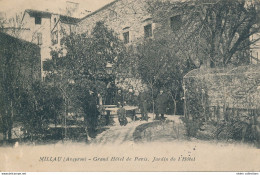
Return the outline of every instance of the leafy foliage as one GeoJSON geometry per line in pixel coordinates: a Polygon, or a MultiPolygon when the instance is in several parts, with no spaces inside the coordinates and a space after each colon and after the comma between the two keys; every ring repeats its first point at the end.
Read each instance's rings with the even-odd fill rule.
{"type": "Polygon", "coordinates": [[[189,136],[196,136],[197,133],[205,121],[207,121],[208,117],[208,90],[206,85],[203,81],[199,81],[192,78],[185,80],[185,85],[184,89],[185,93],[185,115],[184,122],[186,126],[187,134],[189,136]]]}
{"type": "Polygon", "coordinates": [[[176,111],[176,105],[177,101],[181,102],[181,97],[183,96],[182,91],[182,79],[185,74],[195,66],[189,63],[189,60],[185,59],[181,59],[176,55],[175,51],[171,49],[172,43],[167,40],[149,40],[139,47],[137,55],[138,59],[138,71],[143,83],[149,84],[150,90],[154,92],[152,94],[153,98],[160,89],[164,89],[169,95],[174,102],[175,103],[174,108],[176,111]]]}
{"type": "Polygon", "coordinates": [[[57,88],[47,86],[39,82],[37,82],[32,85],[32,89],[30,91],[23,89],[20,90],[20,105],[16,107],[19,112],[19,116],[17,116],[17,120],[21,122],[23,125],[24,136],[34,140],[36,135],[39,138],[43,137],[46,133],[50,123],[54,123],[57,124],[60,119],[61,113],[63,110],[63,99],[60,92],[57,88]]]}
{"type": "Polygon", "coordinates": [[[0,33],[0,79],[0,114],[2,121],[2,128],[4,139],[12,140],[12,129],[16,114],[17,115],[21,112],[17,108],[21,103],[21,96],[20,89],[30,89],[32,82],[40,78],[40,74],[39,70],[40,66],[40,60],[39,56],[40,50],[38,46],[17,39],[5,34],[0,33]]]}
{"type": "Polygon", "coordinates": [[[115,89],[108,88],[109,84],[115,84],[115,80],[125,56],[125,49],[123,45],[113,32],[114,31],[108,29],[103,22],[97,22],[90,36],[85,33],[77,35],[72,33],[72,34],[62,39],[63,49],[66,50],[66,57],[59,57],[61,50],[59,52],[55,51],[52,52],[53,58],[51,62],[53,69],[48,75],[54,86],[62,90],[67,102],[67,107],[71,107],[72,111],[83,115],[89,131],[89,134],[92,135],[98,125],[98,117],[99,113],[97,107],[97,95],[100,94],[105,102],[107,98],[113,98],[113,93],[108,91],[115,91],[115,89]],[[108,72],[108,65],[112,65],[109,68],[108,72]],[[94,92],[91,96],[90,92],[94,92]]]}

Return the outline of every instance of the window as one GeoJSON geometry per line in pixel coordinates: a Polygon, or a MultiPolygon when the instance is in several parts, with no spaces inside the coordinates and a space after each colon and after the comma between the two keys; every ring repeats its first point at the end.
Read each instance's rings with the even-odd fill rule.
{"type": "Polygon", "coordinates": [[[54,23],[56,23],[56,18],[54,18],[54,23]]]}
{"type": "Polygon", "coordinates": [[[35,20],[35,24],[41,24],[41,19],[42,21],[41,17],[37,17],[36,15],[35,20]]]}
{"type": "Polygon", "coordinates": [[[111,21],[115,21],[117,18],[117,14],[114,10],[110,10],[109,15],[109,17],[111,21]]]}
{"type": "Polygon", "coordinates": [[[58,31],[54,31],[53,33],[52,31],[52,44],[54,45],[58,43],[58,31]]]}
{"type": "Polygon", "coordinates": [[[152,37],[152,24],[147,24],[149,25],[144,26],[144,37],[147,38],[152,37]]]}
{"type": "Polygon", "coordinates": [[[123,35],[124,39],[124,43],[127,44],[129,43],[129,30],[128,32],[124,32],[123,35]]]}
{"type": "Polygon", "coordinates": [[[177,16],[171,17],[170,20],[170,26],[172,30],[172,31],[176,31],[180,29],[182,21],[181,19],[181,15],[179,15],[177,16]]]}
{"type": "Polygon", "coordinates": [[[38,45],[42,45],[42,33],[37,33],[37,43],[38,45]]]}

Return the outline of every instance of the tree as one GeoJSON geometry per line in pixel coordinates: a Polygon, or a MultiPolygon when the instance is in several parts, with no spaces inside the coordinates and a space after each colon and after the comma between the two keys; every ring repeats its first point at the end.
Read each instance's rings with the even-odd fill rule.
{"type": "MultiPolygon", "coordinates": [[[[191,64],[188,64],[188,59],[184,60],[180,59],[171,48],[169,41],[165,40],[148,40],[142,45],[140,45],[137,53],[138,61],[138,73],[144,83],[148,85],[151,91],[152,99],[156,98],[155,97],[156,92],[160,89],[165,89],[170,96],[174,104],[174,114],[176,113],[177,105],[177,101],[181,101],[182,93],[182,79],[185,74],[189,71],[194,68],[191,64]]],[[[153,99],[153,110],[154,112],[154,100],[153,99]]]]}
{"type": "Polygon", "coordinates": [[[64,90],[63,92],[66,93],[69,98],[70,104],[74,106],[74,110],[83,112],[87,123],[87,128],[92,128],[97,122],[97,115],[87,115],[91,111],[86,110],[86,105],[90,104],[90,99],[89,92],[92,91],[95,95],[99,94],[103,97],[107,97],[107,85],[112,82],[114,82],[121,63],[125,56],[125,49],[123,45],[113,32],[114,31],[108,29],[103,22],[97,22],[90,36],[84,33],[77,35],[73,33],[68,36],[63,38],[62,41],[67,56],[61,58],[57,52],[53,52],[53,58],[50,65],[53,69],[49,75],[54,81],[54,85],[64,90]],[[107,66],[108,64],[112,65],[112,72],[107,72],[107,66]]]}
{"type": "Polygon", "coordinates": [[[224,67],[231,64],[236,65],[249,64],[249,54],[250,46],[259,40],[259,38],[253,40],[249,40],[249,37],[259,32],[259,11],[257,7],[259,5],[257,1],[254,3],[248,3],[244,0],[226,1],[225,0],[211,1],[213,0],[177,2],[156,0],[154,1],[147,2],[149,6],[148,10],[153,14],[153,18],[156,22],[168,15],[180,16],[179,20],[180,26],[173,28],[172,37],[168,37],[168,33],[159,37],[165,38],[169,38],[175,46],[176,53],[192,59],[193,63],[195,61],[196,65],[199,66],[203,63],[211,66],[212,67],[224,67]]]}
{"type": "Polygon", "coordinates": [[[40,48],[34,44],[20,40],[0,32],[0,99],[0,114],[2,121],[2,127],[4,139],[12,140],[12,134],[13,124],[18,122],[23,124],[21,126],[26,131],[29,136],[37,135],[41,135],[44,130],[48,125],[50,120],[55,120],[59,114],[60,110],[62,107],[62,101],[59,96],[57,89],[44,86],[40,81],[40,68],[41,64],[40,59],[40,48]]]}
{"type": "Polygon", "coordinates": [[[230,64],[239,65],[249,63],[248,57],[249,57],[250,46],[258,40],[249,41],[249,37],[258,32],[260,27],[259,20],[259,13],[256,8],[255,4],[246,4],[246,1],[223,1],[223,0],[216,3],[206,5],[206,9],[199,16],[202,25],[200,29],[208,36],[206,42],[209,57],[211,62],[211,66],[215,67],[218,66],[224,66],[230,64]],[[239,56],[238,54],[241,53],[245,55],[239,56]]]}
{"type": "MultiPolygon", "coordinates": [[[[23,14],[22,12],[18,12],[20,13],[16,13],[12,16],[8,18],[7,17],[6,15],[0,17],[0,31],[1,31],[17,38],[21,38],[24,31],[25,30],[24,25],[22,22],[23,14]]],[[[3,14],[5,14],[4,12],[3,14]]]]}
{"type": "Polygon", "coordinates": [[[63,99],[60,91],[56,87],[52,87],[48,86],[41,82],[36,81],[32,85],[31,90],[20,88],[20,97],[19,104],[15,109],[20,112],[17,115],[17,120],[22,122],[23,126],[24,136],[28,137],[32,140],[40,138],[45,136],[46,132],[49,127],[49,124],[54,122],[56,124],[64,105],[63,99]]]}
{"type": "Polygon", "coordinates": [[[40,67],[39,57],[40,49],[36,46],[32,44],[16,39],[6,34],[0,33],[1,40],[0,41],[0,103],[0,114],[2,119],[4,140],[5,139],[11,140],[12,136],[12,132],[13,124],[15,117],[20,111],[17,110],[17,106],[19,106],[20,102],[20,88],[29,89],[32,82],[36,79],[40,77],[40,73],[36,69],[40,67]]]}
{"type": "MultiPolygon", "coordinates": [[[[222,0],[214,1],[209,0],[197,1],[176,2],[170,1],[156,1],[148,2],[149,8],[153,15],[153,20],[157,23],[165,22],[164,17],[166,20],[170,16],[173,21],[172,30],[171,32],[159,32],[158,36],[155,35],[156,39],[165,39],[172,45],[167,45],[168,48],[174,50],[175,55],[182,60],[186,60],[185,64],[190,65],[194,68],[202,66],[204,63],[208,67],[226,67],[230,65],[236,66],[249,64],[250,58],[250,46],[259,40],[260,38],[250,39],[250,37],[259,32],[260,23],[259,22],[259,2],[256,1],[252,3],[243,0],[227,1],[222,0]]],[[[187,131],[188,135],[192,136],[196,135],[196,131],[200,128],[207,117],[208,110],[207,103],[207,89],[199,82],[195,81],[191,83],[196,86],[189,85],[190,90],[186,92],[186,102],[190,104],[190,108],[185,111],[189,114],[184,120],[187,127],[187,131]],[[192,119],[188,118],[190,112],[193,114],[192,119]]]]}

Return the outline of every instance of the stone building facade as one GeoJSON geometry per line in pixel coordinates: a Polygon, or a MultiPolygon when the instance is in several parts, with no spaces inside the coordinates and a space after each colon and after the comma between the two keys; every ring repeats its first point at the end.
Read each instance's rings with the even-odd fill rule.
{"type": "MultiPolygon", "coordinates": [[[[165,6],[160,9],[153,9],[156,4],[152,4],[156,1],[138,0],[115,0],[109,4],[86,16],[79,21],[77,25],[76,32],[77,34],[86,33],[89,35],[91,35],[92,30],[98,21],[103,21],[107,27],[113,30],[120,40],[121,39],[126,46],[134,48],[148,39],[168,40],[174,41],[168,43],[172,43],[170,47],[176,50],[178,50],[176,42],[174,42],[175,38],[182,36],[184,32],[180,32],[183,22],[187,16],[181,9],[175,8],[176,5],[173,0],[169,4],[169,6],[165,6]]],[[[188,26],[194,26],[192,23],[188,26]]],[[[194,55],[194,60],[196,63],[196,59],[194,55]]]]}
{"type": "Polygon", "coordinates": [[[152,35],[152,31],[151,29],[155,28],[155,24],[153,22],[151,18],[151,14],[147,12],[147,7],[145,1],[139,0],[116,0],[81,19],[77,26],[77,33],[84,33],[91,34],[93,28],[98,21],[103,21],[107,26],[115,31],[119,38],[123,40],[125,44],[134,43],[141,39],[145,37],[144,28],[146,25],[147,37],[152,35]]]}
{"type": "Polygon", "coordinates": [[[103,21],[109,28],[113,29],[118,36],[125,44],[129,45],[133,45],[141,42],[146,38],[154,38],[159,37],[163,33],[169,34],[178,28],[174,26],[180,25],[181,19],[182,17],[180,16],[178,11],[170,10],[165,11],[166,13],[162,16],[158,17],[156,13],[152,13],[151,9],[151,4],[144,0],[116,0],[111,3],[86,16],[79,21],[77,25],[77,33],[84,33],[91,34],[93,28],[98,21],[103,21]]]}
{"type": "MultiPolygon", "coordinates": [[[[79,21],[77,25],[77,33],[85,33],[90,34],[95,24],[99,21],[103,21],[109,28],[113,29],[120,39],[123,40],[126,45],[134,45],[141,42],[146,38],[158,38],[171,39],[173,40],[178,37],[174,33],[180,29],[181,27],[185,28],[186,17],[185,13],[188,12],[189,5],[194,5],[190,1],[185,9],[175,8],[179,5],[177,1],[171,0],[171,2],[177,2],[169,4],[169,6],[162,7],[160,10],[156,10],[152,11],[151,6],[154,1],[142,0],[116,0],[111,3],[86,16],[79,21]]],[[[258,54],[259,48],[259,41],[251,48],[251,58],[251,63],[257,63],[259,58],[258,54]]],[[[200,55],[189,54],[194,62],[199,68],[200,64],[198,58],[200,55]]],[[[193,31],[196,26],[196,21],[191,21],[192,25],[186,25],[192,29],[190,30],[186,28],[185,31],[189,31],[193,31]]],[[[203,64],[210,68],[210,60],[207,58],[203,58],[203,64]]],[[[181,46],[185,46],[185,42],[180,44],[174,44],[173,48],[181,46]]],[[[181,33],[180,35],[184,37],[188,35],[187,33],[181,33]]],[[[187,48],[183,47],[178,50],[185,49],[187,48]]],[[[205,47],[207,46],[207,42],[205,42],[205,47]]],[[[248,57],[249,60],[249,54],[248,57]]]]}

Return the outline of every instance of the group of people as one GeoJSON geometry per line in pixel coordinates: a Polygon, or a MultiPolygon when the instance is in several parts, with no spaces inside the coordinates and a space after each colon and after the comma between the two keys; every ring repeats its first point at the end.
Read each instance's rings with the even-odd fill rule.
{"type": "MultiPolygon", "coordinates": [[[[86,106],[85,111],[89,114],[86,118],[87,123],[88,123],[92,125],[97,125],[97,117],[94,117],[100,115],[99,106],[102,106],[102,98],[100,94],[96,94],[93,92],[91,90],[88,96],[88,100],[86,100],[86,106]]],[[[154,109],[154,111],[156,115],[155,120],[165,120],[165,115],[167,107],[168,97],[166,93],[165,94],[163,90],[160,90],[155,100],[154,109]]],[[[117,104],[118,109],[117,114],[120,125],[127,125],[126,111],[124,107],[126,105],[126,101],[127,97],[124,97],[127,95],[122,93],[122,90],[118,90],[113,99],[114,103],[117,104]]],[[[150,107],[151,109],[151,98],[150,94],[147,93],[149,92],[140,92],[139,95],[136,100],[141,113],[141,120],[148,121],[148,113],[150,107]]],[[[109,115],[107,115],[106,119],[107,119],[106,123],[108,124],[109,122],[109,115]]],[[[137,116],[132,116],[135,117],[137,116]]]]}
{"type": "MultiPolygon", "coordinates": [[[[167,107],[168,99],[167,94],[165,94],[163,90],[160,90],[160,91],[156,98],[155,103],[155,113],[156,115],[155,120],[164,120],[166,119],[165,115],[167,107]]],[[[143,92],[139,94],[139,100],[138,98],[139,103],[139,107],[141,112],[141,119],[144,120],[148,121],[148,107],[149,109],[148,94],[145,92],[143,92]]]]}
{"type": "Polygon", "coordinates": [[[126,126],[128,122],[126,116],[126,111],[124,107],[126,104],[125,98],[121,90],[118,90],[118,91],[115,97],[115,101],[117,104],[118,109],[117,112],[118,120],[121,126],[126,126]]]}
{"type": "MultiPolygon", "coordinates": [[[[163,90],[160,90],[160,91],[156,98],[155,103],[155,113],[156,115],[155,120],[164,120],[166,119],[165,115],[167,107],[168,99],[168,97],[166,93],[165,94],[163,90]]],[[[148,110],[150,106],[149,98],[150,100],[149,94],[146,92],[140,92],[138,98],[138,106],[141,112],[141,118],[139,119],[143,120],[148,121],[148,110]]],[[[116,98],[118,103],[118,106],[119,108],[117,112],[120,125],[127,125],[126,112],[124,108],[125,103],[123,98],[122,95],[121,90],[119,90],[118,95],[116,98]]]]}

